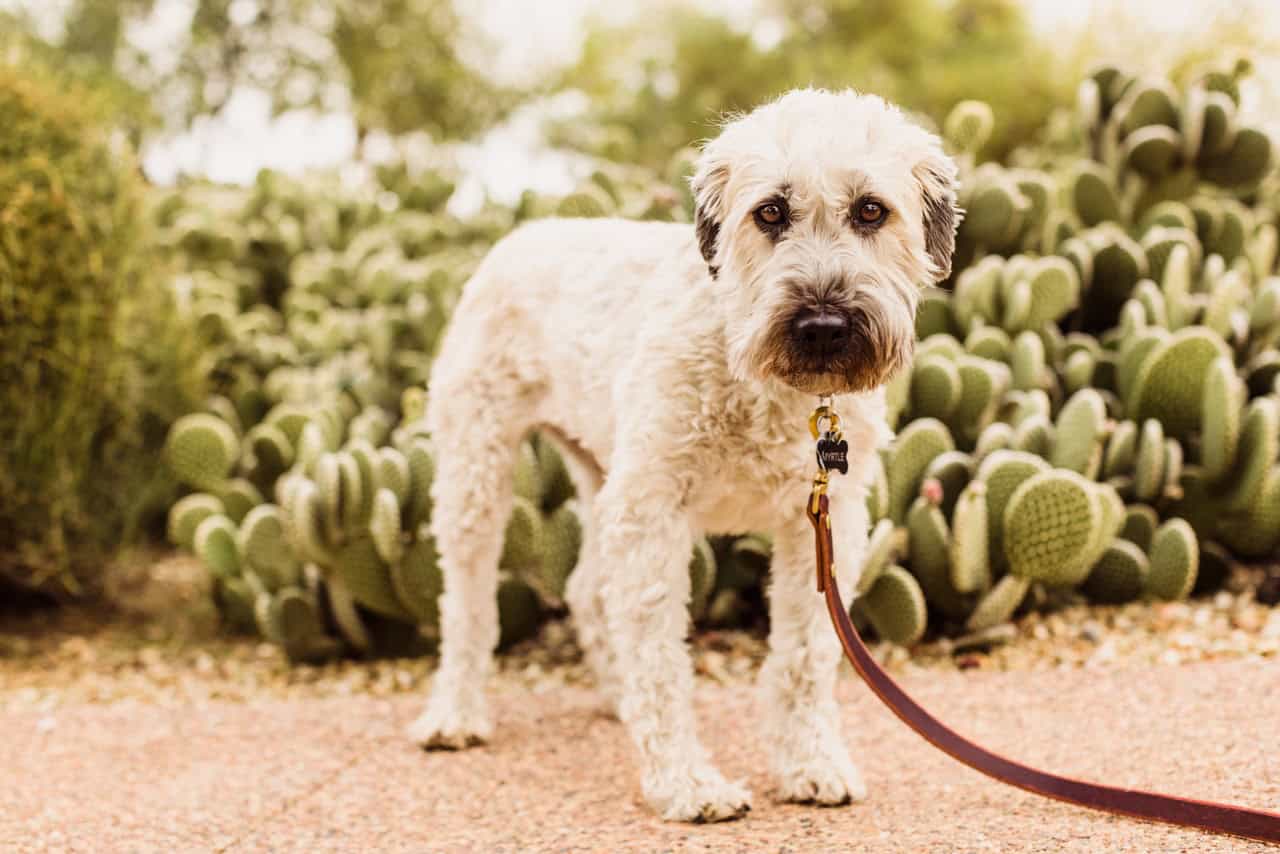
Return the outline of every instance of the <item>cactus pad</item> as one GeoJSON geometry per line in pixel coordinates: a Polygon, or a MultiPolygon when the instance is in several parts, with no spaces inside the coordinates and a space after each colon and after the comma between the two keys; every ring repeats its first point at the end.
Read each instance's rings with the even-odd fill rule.
{"type": "Polygon", "coordinates": [[[1217,533],[1220,539],[1238,555],[1245,558],[1266,558],[1272,556],[1280,544],[1280,468],[1273,467],[1268,473],[1260,493],[1244,510],[1223,516],[1218,520],[1217,533]]]}
{"type": "Polygon", "coordinates": [[[891,519],[885,518],[877,522],[870,533],[864,555],[856,590],[858,594],[866,593],[886,568],[906,553],[906,537],[899,533],[902,529],[897,529],[891,519]]]}
{"type": "Polygon", "coordinates": [[[1063,381],[1067,392],[1073,394],[1091,385],[1098,358],[1087,350],[1077,350],[1068,356],[1063,367],[1063,381]]]}
{"type": "Polygon", "coordinates": [[[355,601],[374,612],[393,619],[410,620],[412,616],[399,601],[392,584],[389,568],[379,555],[371,537],[364,534],[351,539],[336,552],[332,571],[340,576],[355,601]]]}
{"type": "Polygon", "coordinates": [[[536,635],[541,620],[542,608],[537,594],[527,583],[515,576],[504,574],[499,583],[497,596],[500,625],[499,647],[505,648],[536,635]]]}
{"type": "Polygon", "coordinates": [[[918,492],[924,472],[935,457],[947,451],[954,450],[954,443],[945,426],[935,419],[924,418],[914,421],[901,431],[894,443],[886,470],[889,488],[889,517],[899,523],[905,521],[907,509],[918,492]]]}
{"type": "Polygon", "coordinates": [[[527,498],[518,496],[513,499],[511,514],[506,524],[500,566],[517,571],[536,570],[540,565],[542,554],[542,518],[540,510],[527,498]]]}
{"type": "Polygon", "coordinates": [[[1003,545],[1012,573],[1055,586],[1072,586],[1084,580],[1090,568],[1088,560],[1090,547],[1103,524],[1102,507],[1090,484],[1077,474],[1063,471],[1050,471],[1035,475],[1023,482],[1010,498],[1003,519],[1003,545]]]}
{"type": "Polygon", "coordinates": [[[256,507],[245,516],[238,531],[237,543],[242,560],[262,581],[269,590],[277,590],[296,583],[299,577],[300,569],[286,537],[283,515],[279,507],[273,504],[263,504],[256,507]]]}
{"type": "Polygon", "coordinates": [[[1139,500],[1152,501],[1160,496],[1164,482],[1164,434],[1161,422],[1153,418],[1148,418],[1143,422],[1137,445],[1137,452],[1134,469],[1134,493],[1139,500]]]}
{"type": "Polygon", "coordinates": [[[410,498],[412,482],[408,460],[400,451],[393,447],[384,447],[378,450],[376,465],[377,469],[376,482],[381,488],[389,489],[401,505],[410,498]]]}
{"type": "Polygon", "coordinates": [[[202,520],[195,530],[193,546],[195,553],[200,557],[213,575],[218,578],[232,578],[240,574],[242,563],[236,539],[237,531],[233,522],[223,514],[213,514],[202,520]]]}
{"type": "Polygon", "coordinates": [[[369,521],[369,532],[378,553],[382,560],[389,564],[396,564],[401,558],[404,551],[404,544],[402,537],[400,504],[394,492],[385,487],[379,489],[375,495],[369,521]]]}
{"type": "Polygon", "coordinates": [[[955,409],[961,398],[961,381],[958,369],[952,361],[940,355],[922,357],[914,365],[911,383],[911,410],[913,417],[927,417],[946,419],[955,409]]]}
{"type": "Polygon", "coordinates": [[[717,566],[714,551],[706,537],[699,537],[694,543],[688,568],[690,576],[690,611],[696,620],[704,615],[716,583],[717,566]]]}
{"type": "Polygon", "coordinates": [[[1090,161],[1084,161],[1077,168],[1070,180],[1070,194],[1075,211],[1086,226],[1093,226],[1104,222],[1121,220],[1119,201],[1112,179],[1101,167],[1090,161]]]}
{"type": "Polygon", "coordinates": [[[981,598],[966,623],[966,628],[971,631],[981,631],[1009,621],[1025,597],[1031,586],[1031,580],[1015,575],[1005,575],[981,598]]]}
{"type": "Polygon", "coordinates": [[[408,520],[411,527],[416,527],[429,519],[432,505],[431,490],[435,475],[435,462],[430,442],[424,438],[415,438],[404,450],[410,473],[410,494],[406,503],[408,520]]]}
{"type": "Polygon", "coordinates": [[[1138,503],[1130,505],[1126,508],[1125,518],[1119,536],[1133,543],[1145,551],[1150,547],[1151,540],[1159,523],[1159,517],[1156,511],[1148,505],[1138,503]]]}
{"type": "Polygon", "coordinates": [[[415,540],[408,545],[399,561],[390,566],[390,578],[396,598],[416,623],[426,626],[438,626],[438,600],[443,590],[443,578],[434,541],[427,536],[415,540]]]}
{"type": "Polygon", "coordinates": [[[1221,154],[1201,159],[1199,166],[1201,176],[1210,181],[1226,187],[1247,189],[1253,187],[1266,173],[1274,158],[1270,138],[1262,131],[1251,128],[1243,128],[1236,135],[1229,148],[1221,154]]]}
{"type": "Polygon", "coordinates": [[[239,441],[234,430],[225,422],[215,416],[205,413],[197,413],[181,417],[171,427],[165,446],[165,457],[170,469],[180,481],[194,488],[214,492],[231,472],[239,457],[239,441]]]}
{"type": "Polygon", "coordinates": [[[974,441],[993,419],[1000,402],[1010,383],[1010,371],[1003,363],[971,356],[963,356],[957,361],[962,383],[962,392],[960,402],[949,421],[956,426],[957,432],[969,441],[974,441]]]}
{"type": "Polygon", "coordinates": [[[1199,430],[1205,382],[1211,364],[1217,359],[1230,355],[1225,343],[1214,333],[1204,327],[1188,327],[1176,333],[1156,348],[1144,359],[1135,379],[1133,392],[1135,417],[1139,419],[1155,418],[1161,421],[1168,435],[1181,439],[1189,438],[1192,433],[1199,430]]]}
{"type": "Polygon", "coordinates": [[[967,615],[971,606],[953,587],[950,576],[949,553],[950,532],[945,518],[937,505],[923,496],[913,503],[907,517],[909,555],[912,572],[930,605],[948,617],[959,619],[967,615]]]}
{"type": "Polygon", "coordinates": [[[194,550],[194,540],[196,529],[205,518],[215,514],[224,514],[224,508],[221,501],[216,496],[200,493],[193,493],[178,500],[170,509],[167,521],[167,536],[171,543],[189,550],[194,550]]]}
{"type": "Polygon", "coordinates": [[[1274,398],[1262,397],[1252,401],[1245,411],[1239,444],[1236,463],[1230,483],[1222,497],[1226,508],[1231,511],[1239,511],[1245,509],[1261,491],[1268,472],[1275,463],[1280,443],[1280,406],[1274,398]]]}
{"type": "Polygon", "coordinates": [[[985,145],[993,130],[995,119],[991,107],[983,101],[968,100],[958,102],[947,115],[943,128],[943,135],[948,144],[958,151],[975,154],[985,145]]]}
{"type": "Polygon", "coordinates": [[[938,293],[927,292],[921,297],[916,316],[916,331],[918,340],[923,340],[934,334],[950,334],[953,329],[953,318],[950,300],[945,296],[938,293]]]}
{"type": "Polygon", "coordinates": [[[1182,140],[1179,134],[1171,128],[1161,125],[1153,125],[1139,129],[1125,138],[1123,155],[1126,166],[1150,179],[1158,179],[1173,170],[1181,154],[1182,140]]]}
{"type": "Polygon", "coordinates": [[[1027,479],[1050,468],[1049,463],[1043,459],[1032,454],[1016,451],[997,451],[990,455],[978,468],[976,479],[983,482],[986,487],[987,513],[989,522],[988,531],[988,555],[994,567],[1001,568],[1007,566],[1003,548],[1003,517],[1008,501],[1016,489],[1027,479]]]}
{"type": "Polygon", "coordinates": [[[254,426],[244,437],[244,443],[249,453],[248,466],[258,484],[271,484],[294,463],[294,449],[284,432],[274,425],[263,423],[254,426]]]}
{"type": "Polygon", "coordinates": [[[964,340],[964,348],[971,355],[995,361],[1006,361],[1009,357],[1011,346],[1011,341],[1008,334],[1000,327],[992,326],[974,326],[964,340]]]}
{"type": "Polygon", "coordinates": [[[1216,481],[1227,475],[1234,465],[1240,436],[1242,408],[1245,396],[1245,389],[1235,370],[1234,364],[1230,358],[1220,357],[1210,364],[1203,384],[1201,410],[1201,426],[1202,430],[1200,460],[1205,476],[1211,481],[1216,481]]]}
{"type": "Polygon", "coordinates": [[[544,554],[542,564],[542,579],[547,590],[556,597],[563,597],[568,578],[577,563],[583,540],[583,528],[579,516],[580,510],[576,501],[570,500],[563,503],[546,517],[543,529],[544,554]]]}
{"type": "Polygon", "coordinates": [[[248,480],[241,478],[233,478],[224,482],[216,492],[226,509],[227,515],[238,525],[252,509],[262,504],[265,499],[256,487],[248,480]]]}
{"type": "Polygon", "coordinates": [[[1118,604],[1132,601],[1140,597],[1144,591],[1150,570],[1150,562],[1142,549],[1127,539],[1117,539],[1107,547],[1102,556],[1091,570],[1083,586],[1084,592],[1095,602],[1118,604]]]}
{"type": "Polygon", "coordinates": [[[988,548],[988,515],[986,485],[980,481],[973,481],[966,487],[957,500],[954,511],[949,549],[950,578],[953,588],[962,593],[980,592],[991,586],[992,576],[988,548]]]}
{"type": "Polygon", "coordinates": [[[1063,407],[1058,417],[1055,430],[1055,441],[1050,460],[1053,466],[1067,469],[1091,477],[1096,475],[1101,463],[1102,443],[1105,438],[1107,416],[1105,403],[1101,395],[1095,389],[1085,388],[1073,395],[1063,407]]]}
{"type": "Polygon", "coordinates": [[[1043,342],[1039,335],[1033,332],[1026,331],[1019,334],[1014,341],[1011,355],[1012,375],[1012,387],[1021,390],[1028,390],[1042,387],[1045,381],[1046,363],[1046,356],[1043,342]]]}
{"type": "Polygon", "coordinates": [[[1033,415],[1022,420],[1015,429],[1011,447],[1018,450],[1034,454],[1041,457],[1048,457],[1051,453],[1054,443],[1054,427],[1044,415],[1033,415]]]}
{"type": "Polygon", "coordinates": [[[936,480],[942,488],[942,499],[939,505],[945,515],[949,516],[958,496],[973,476],[974,464],[973,459],[968,455],[958,451],[949,451],[936,456],[926,469],[923,480],[936,480]]]}
{"type": "Polygon", "coordinates": [[[283,590],[271,599],[267,611],[268,635],[274,637],[283,648],[291,661],[300,662],[317,662],[333,656],[340,650],[336,640],[326,636],[319,611],[314,600],[295,586],[283,590]]]}
{"type": "Polygon", "coordinates": [[[1154,534],[1149,552],[1150,566],[1146,589],[1149,594],[1159,599],[1172,600],[1183,599],[1190,593],[1195,584],[1199,559],[1198,542],[1192,527],[1182,518],[1172,518],[1159,527],[1154,534]]]}
{"type": "Polygon", "coordinates": [[[534,437],[533,445],[538,462],[542,492],[542,505],[544,510],[553,510],[575,495],[576,490],[562,454],[555,444],[544,436],[539,434],[534,437]]]}
{"type": "Polygon", "coordinates": [[[869,591],[859,602],[880,639],[901,645],[912,645],[922,638],[927,626],[927,609],[925,597],[917,580],[901,567],[893,564],[883,572],[869,591]]]}

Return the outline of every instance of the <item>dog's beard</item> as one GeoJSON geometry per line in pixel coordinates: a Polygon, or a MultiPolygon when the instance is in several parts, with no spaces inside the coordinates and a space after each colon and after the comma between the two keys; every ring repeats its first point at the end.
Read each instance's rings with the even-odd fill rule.
{"type": "Polygon", "coordinates": [[[757,309],[764,321],[755,321],[749,312],[739,330],[731,330],[729,344],[730,366],[736,376],[778,380],[806,394],[837,394],[866,392],[886,383],[911,360],[915,342],[913,290],[881,285],[863,287],[850,296],[839,294],[830,289],[820,295],[806,288],[784,287],[774,290],[780,296],[757,309]],[[799,311],[818,309],[843,315],[850,325],[843,347],[823,358],[803,352],[795,338],[792,326],[799,311]]]}

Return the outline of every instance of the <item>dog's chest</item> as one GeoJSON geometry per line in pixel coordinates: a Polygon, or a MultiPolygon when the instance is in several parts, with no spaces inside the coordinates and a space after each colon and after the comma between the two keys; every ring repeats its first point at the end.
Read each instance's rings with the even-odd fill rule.
{"type": "Polygon", "coordinates": [[[807,412],[786,413],[771,404],[752,402],[730,407],[698,424],[694,454],[696,464],[689,501],[698,527],[712,533],[729,533],[775,528],[781,515],[792,517],[796,508],[802,507],[813,469],[813,443],[807,432],[807,412]]]}

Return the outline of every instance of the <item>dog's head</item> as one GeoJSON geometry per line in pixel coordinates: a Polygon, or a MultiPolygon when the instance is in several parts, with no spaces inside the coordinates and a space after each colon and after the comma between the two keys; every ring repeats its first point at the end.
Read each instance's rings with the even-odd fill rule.
{"type": "Polygon", "coordinates": [[[920,285],[947,278],[960,212],[956,206],[956,168],[937,139],[880,98],[848,91],[799,90],[726,124],[719,136],[704,146],[693,180],[698,243],[728,310],[729,367],[738,379],[775,377],[804,392],[824,394],[862,391],[881,385],[911,358],[914,341],[914,318],[920,285]]]}

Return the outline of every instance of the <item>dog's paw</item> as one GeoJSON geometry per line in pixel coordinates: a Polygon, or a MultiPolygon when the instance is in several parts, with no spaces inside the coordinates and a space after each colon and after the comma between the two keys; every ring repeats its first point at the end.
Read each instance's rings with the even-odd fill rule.
{"type": "Polygon", "coordinates": [[[433,696],[426,709],[407,729],[407,735],[415,743],[427,750],[457,750],[481,744],[488,740],[492,732],[492,724],[483,712],[461,713],[453,703],[437,702],[433,696]]]}
{"type": "Polygon", "coordinates": [[[838,806],[865,799],[867,789],[859,771],[847,757],[841,760],[824,757],[788,767],[778,775],[777,799],[784,802],[814,804],[826,806],[838,806]]]}
{"type": "Polygon", "coordinates": [[[677,770],[666,769],[663,773],[648,776],[643,783],[646,800],[665,820],[701,823],[734,820],[742,817],[751,809],[751,795],[749,790],[739,782],[728,781],[711,765],[677,770]]]}

